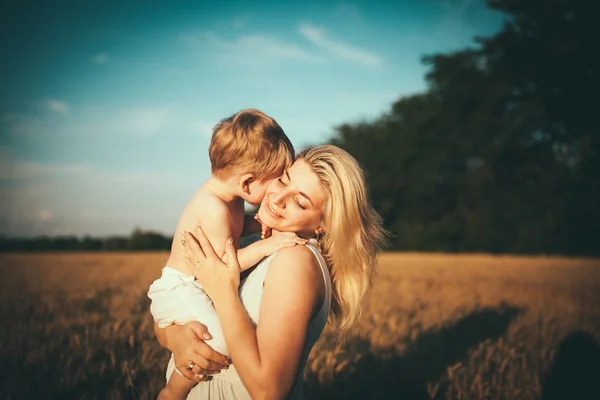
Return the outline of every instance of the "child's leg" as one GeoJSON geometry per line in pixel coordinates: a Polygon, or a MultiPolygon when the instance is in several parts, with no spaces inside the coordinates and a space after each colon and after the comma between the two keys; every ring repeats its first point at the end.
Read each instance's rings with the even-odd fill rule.
{"type": "Polygon", "coordinates": [[[176,368],[171,375],[167,384],[160,392],[158,398],[160,400],[180,399],[182,400],[186,398],[189,392],[196,384],[196,382],[189,380],[183,376],[176,368]]]}

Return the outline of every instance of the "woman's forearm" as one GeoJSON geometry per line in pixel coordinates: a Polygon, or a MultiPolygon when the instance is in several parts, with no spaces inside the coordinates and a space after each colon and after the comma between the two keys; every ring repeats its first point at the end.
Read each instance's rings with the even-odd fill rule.
{"type": "Polygon", "coordinates": [[[224,336],[234,365],[243,383],[253,399],[274,398],[284,397],[285,393],[278,393],[284,389],[279,387],[278,383],[268,377],[268,372],[261,360],[255,328],[251,322],[235,290],[230,290],[221,294],[215,301],[215,307],[220,320],[224,336]]]}
{"type": "Polygon", "coordinates": [[[159,343],[163,348],[168,349],[170,350],[167,343],[168,343],[167,339],[166,330],[165,328],[160,328],[156,322],[154,324],[154,329],[155,335],[159,343]]]}

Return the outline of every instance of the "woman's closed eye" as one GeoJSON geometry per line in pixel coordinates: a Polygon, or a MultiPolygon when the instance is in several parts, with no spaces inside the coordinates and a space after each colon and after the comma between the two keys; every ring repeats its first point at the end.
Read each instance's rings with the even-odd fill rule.
{"type": "Polygon", "coordinates": [[[305,208],[307,207],[302,206],[302,205],[298,200],[296,197],[295,201],[298,206],[299,207],[303,210],[307,209],[305,208]]]}
{"type": "Polygon", "coordinates": [[[277,177],[278,182],[283,185],[286,186],[287,186],[286,183],[285,184],[280,176],[278,179],[277,177]]]}

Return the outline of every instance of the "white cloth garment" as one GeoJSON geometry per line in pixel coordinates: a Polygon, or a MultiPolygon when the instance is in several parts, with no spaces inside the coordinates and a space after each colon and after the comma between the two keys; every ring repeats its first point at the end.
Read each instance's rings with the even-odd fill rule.
{"type": "Polygon", "coordinates": [[[163,268],[161,277],[152,283],[148,292],[148,296],[151,300],[150,310],[155,322],[162,328],[175,324],[182,325],[192,321],[199,321],[206,325],[213,338],[205,342],[223,355],[230,356],[224,340],[220,323],[212,302],[199,283],[195,278],[167,266],[163,268]]]}
{"type": "MultiPolygon", "coordinates": [[[[311,240],[306,246],[313,252],[321,268],[325,284],[325,298],[322,306],[318,313],[309,323],[301,361],[292,389],[287,398],[289,400],[298,400],[303,399],[302,386],[304,367],[311,350],[321,333],[326,323],[330,308],[332,288],[328,269],[315,241],[311,240]]],[[[231,365],[229,369],[213,376],[212,380],[198,383],[190,392],[187,398],[189,400],[250,400],[251,398],[235,369],[235,365],[231,365]]],[[[262,260],[241,285],[240,290],[240,299],[252,322],[256,326],[259,320],[259,311],[262,298],[264,281],[269,265],[275,254],[262,260]]],[[[167,380],[175,369],[173,357],[171,357],[166,374],[167,380]]],[[[200,316],[198,320],[205,323],[200,316]]],[[[209,327],[209,332],[213,333],[209,327]]],[[[185,306],[180,303],[179,306],[185,306]]]]}

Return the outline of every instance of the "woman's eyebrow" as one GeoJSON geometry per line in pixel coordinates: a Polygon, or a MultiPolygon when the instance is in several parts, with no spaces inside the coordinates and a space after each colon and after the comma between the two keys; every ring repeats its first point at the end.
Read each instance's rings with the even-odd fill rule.
{"type": "MultiPolygon", "coordinates": [[[[310,203],[314,208],[314,204],[309,196],[305,193],[301,191],[299,191],[299,194],[306,198],[310,203]]],[[[289,174],[287,170],[286,169],[285,174],[289,182],[291,182],[291,179],[289,174]]]]}
{"type": "Polygon", "coordinates": [[[314,205],[312,201],[309,196],[305,193],[303,192],[299,192],[299,194],[300,194],[308,200],[313,207],[314,207],[314,205]]]}

